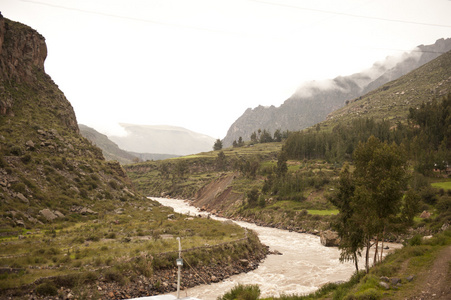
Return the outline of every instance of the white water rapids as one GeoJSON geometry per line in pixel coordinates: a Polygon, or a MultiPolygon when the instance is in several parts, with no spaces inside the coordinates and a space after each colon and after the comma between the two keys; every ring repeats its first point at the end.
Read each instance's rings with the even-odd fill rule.
{"type": "MultiPolygon", "coordinates": [[[[238,284],[258,284],[260,288],[262,297],[296,294],[298,295],[307,294],[316,290],[324,283],[348,280],[355,270],[353,263],[339,263],[339,250],[334,247],[326,247],[321,245],[319,237],[312,235],[299,233],[278,229],[259,226],[246,222],[234,221],[239,225],[257,232],[260,240],[272,250],[277,250],[284,255],[268,255],[266,259],[262,261],[257,269],[247,273],[233,276],[221,282],[208,285],[203,285],[181,291],[180,297],[194,297],[205,300],[215,300],[238,284]]],[[[203,214],[196,208],[189,205],[187,201],[161,198],[151,198],[165,206],[172,207],[175,212],[194,215],[203,214]]],[[[215,219],[222,220],[227,219],[211,216],[215,219]]],[[[391,249],[399,245],[389,244],[391,249]]],[[[361,261],[359,266],[363,266],[361,261]]]]}

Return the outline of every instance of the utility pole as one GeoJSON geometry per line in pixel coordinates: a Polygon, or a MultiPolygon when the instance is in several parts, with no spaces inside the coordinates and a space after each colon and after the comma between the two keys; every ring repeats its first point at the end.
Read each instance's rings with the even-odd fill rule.
{"type": "Polygon", "coordinates": [[[177,237],[178,242],[179,246],[179,257],[176,261],[176,263],[178,267],[178,271],[177,288],[177,299],[180,299],[180,292],[181,268],[183,265],[183,260],[181,257],[181,244],[180,237],[177,237]]]}

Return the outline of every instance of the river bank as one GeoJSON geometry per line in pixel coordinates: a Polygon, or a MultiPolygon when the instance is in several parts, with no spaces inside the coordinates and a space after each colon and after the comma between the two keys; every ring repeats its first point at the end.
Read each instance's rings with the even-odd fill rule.
{"type": "MultiPolygon", "coordinates": [[[[38,288],[31,286],[20,288],[22,289],[11,290],[0,297],[2,299],[75,299],[81,296],[88,299],[123,299],[150,296],[170,293],[177,290],[177,267],[155,271],[150,277],[142,276],[135,277],[128,273],[122,274],[121,282],[111,281],[113,276],[112,273],[108,273],[100,279],[85,285],[82,293],[79,288],[61,287],[54,296],[43,296],[38,294],[38,288]]],[[[245,259],[241,259],[236,261],[193,268],[183,268],[181,275],[181,290],[204,284],[209,284],[225,280],[231,276],[252,271],[257,268],[259,264],[265,256],[262,252],[245,259]]],[[[55,281],[62,282],[65,278],[48,278],[34,285],[38,286],[44,282],[55,281]]]]}
{"type": "MultiPolygon", "coordinates": [[[[176,290],[177,274],[176,260],[178,253],[173,246],[176,236],[172,231],[165,231],[165,228],[173,230],[172,225],[176,225],[176,218],[183,220],[186,231],[182,231],[181,242],[183,246],[182,255],[184,266],[182,270],[182,289],[192,287],[201,284],[217,282],[237,274],[249,272],[257,268],[268,253],[268,248],[261,243],[255,233],[249,230],[237,229],[230,231],[231,227],[238,228],[238,226],[223,222],[214,221],[196,217],[174,214],[173,210],[162,207],[167,218],[156,235],[130,237],[128,240],[123,239],[120,244],[124,247],[139,251],[119,252],[110,251],[112,255],[120,253],[110,259],[111,263],[96,266],[93,260],[73,267],[69,264],[56,264],[37,268],[26,266],[9,270],[0,270],[0,275],[4,279],[15,279],[17,283],[22,282],[21,274],[33,274],[47,272],[51,276],[43,276],[31,283],[17,284],[17,288],[0,288],[0,299],[119,299],[148,296],[167,293],[176,290]],[[204,229],[202,238],[195,234],[197,227],[192,224],[209,224],[209,228],[199,227],[204,229]],[[152,250],[155,245],[166,245],[167,248],[158,248],[158,251],[152,250]],[[210,234],[214,234],[215,239],[210,238],[210,234]],[[60,269],[64,269],[65,273],[61,274],[60,269]],[[143,245],[147,247],[137,247],[143,245]]],[[[84,243],[81,247],[73,250],[74,254],[81,253],[92,243],[84,243]]],[[[109,250],[112,244],[107,246],[97,247],[98,255],[104,255],[105,250],[109,250]]],[[[70,257],[66,249],[61,255],[70,257]]],[[[80,261],[81,255],[72,260],[80,261]]],[[[36,257],[32,251],[30,257],[36,257]]]]}
{"type": "MultiPolygon", "coordinates": [[[[337,248],[322,246],[319,237],[315,235],[268,227],[259,226],[255,224],[241,221],[234,221],[239,225],[256,232],[261,242],[269,247],[270,251],[281,253],[283,255],[269,255],[255,270],[239,275],[233,276],[216,284],[196,286],[185,291],[183,295],[195,297],[205,300],[214,300],[238,284],[258,284],[262,292],[261,297],[278,296],[282,294],[307,294],[316,290],[321,286],[329,282],[345,281],[351,277],[355,269],[353,263],[339,263],[339,252],[337,248]]],[[[177,212],[187,214],[209,214],[206,212],[201,212],[196,208],[189,205],[191,201],[159,198],[152,198],[166,206],[170,206],[177,212]]],[[[211,219],[218,217],[211,215],[211,219]]]]}

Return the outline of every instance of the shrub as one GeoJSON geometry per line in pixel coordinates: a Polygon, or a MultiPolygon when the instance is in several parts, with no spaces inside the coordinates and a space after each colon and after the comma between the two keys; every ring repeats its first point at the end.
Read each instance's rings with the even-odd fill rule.
{"type": "Polygon", "coordinates": [[[80,195],[81,197],[86,199],[87,197],[88,199],[88,192],[84,189],[79,189],[80,195]]]}
{"type": "Polygon", "coordinates": [[[16,182],[11,185],[12,190],[16,192],[17,193],[25,193],[26,191],[26,187],[24,183],[20,182],[16,182]]]}
{"type": "Polygon", "coordinates": [[[88,271],[82,275],[81,281],[84,283],[93,283],[97,280],[98,276],[96,272],[90,271],[88,271]]]}
{"type": "Polygon", "coordinates": [[[94,234],[90,234],[86,239],[86,241],[91,241],[96,242],[100,240],[100,237],[94,234]]]}
{"type": "Polygon", "coordinates": [[[44,252],[48,255],[56,255],[60,253],[61,252],[57,249],[52,247],[48,249],[44,252]]]}
{"type": "Polygon", "coordinates": [[[29,154],[25,154],[25,155],[21,157],[21,159],[24,164],[28,164],[31,160],[31,155],[29,154]]]}
{"type": "Polygon", "coordinates": [[[123,275],[119,271],[110,269],[105,273],[105,280],[108,282],[115,282],[121,285],[125,284],[125,279],[123,275]]]}
{"type": "Polygon", "coordinates": [[[0,155],[0,168],[3,168],[7,166],[8,165],[6,161],[4,160],[3,155],[0,155]]]}
{"type": "Polygon", "coordinates": [[[13,155],[17,156],[21,156],[23,153],[23,151],[21,147],[16,145],[12,147],[11,146],[10,153],[13,155]]]}
{"type": "Polygon", "coordinates": [[[90,176],[92,180],[97,181],[95,182],[100,182],[100,178],[95,174],[91,174],[90,176]]]}
{"type": "Polygon", "coordinates": [[[260,294],[260,289],[258,285],[245,285],[239,284],[233,288],[228,292],[221,297],[218,297],[218,300],[233,300],[237,299],[242,300],[257,300],[260,294]]]}
{"type": "Polygon", "coordinates": [[[367,300],[376,300],[381,298],[382,296],[380,292],[375,288],[371,288],[357,294],[355,297],[351,297],[350,299],[367,300]]]}
{"type": "Polygon", "coordinates": [[[116,233],[112,232],[111,232],[107,234],[106,237],[108,239],[116,239],[116,233]]]}
{"type": "Polygon", "coordinates": [[[445,197],[441,197],[438,201],[436,207],[440,212],[445,212],[449,210],[451,210],[451,197],[447,196],[445,197]]]}
{"type": "Polygon", "coordinates": [[[407,244],[411,246],[417,246],[422,244],[422,236],[418,234],[417,234],[407,241],[407,244]]]}
{"type": "Polygon", "coordinates": [[[64,170],[64,165],[61,161],[57,161],[53,163],[53,166],[56,168],[60,170],[64,170]]]}
{"type": "Polygon", "coordinates": [[[47,281],[37,286],[36,291],[37,294],[43,296],[53,296],[57,295],[58,291],[55,285],[51,282],[49,282],[47,281]]]}
{"type": "Polygon", "coordinates": [[[116,190],[119,188],[118,184],[115,180],[111,180],[107,183],[111,186],[110,187],[116,190]]]}

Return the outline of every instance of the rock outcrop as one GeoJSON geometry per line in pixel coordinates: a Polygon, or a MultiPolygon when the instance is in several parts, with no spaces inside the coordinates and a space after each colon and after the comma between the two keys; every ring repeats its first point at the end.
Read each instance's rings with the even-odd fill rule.
{"type": "Polygon", "coordinates": [[[21,80],[30,81],[34,80],[33,73],[33,69],[37,68],[44,71],[44,64],[47,54],[47,49],[44,37],[29,27],[16,22],[8,21],[7,22],[0,13],[0,74],[5,79],[23,81],[21,80]]]}
{"type": "Polygon", "coordinates": [[[67,100],[62,92],[58,88],[44,70],[44,64],[47,54],[47,49],[44,37],[33,29],[23,24],[6,19],[0,13],[0,76],[1,80],[0,91],[0,115],[12,117],[16,115],[17,111],[13,108],[20,99],[26,102],[29,108],[34,105],[38,105],[48,110],[52,109],[54,113],[58,118],[60,122],[75,132],[79,131],[74,111],[71,105],[67,100]],[[32,104],[27,102],[33,100],[39,99],[39,102],[32,104]],[[19,89],[18,85],[24,85],[19,89]],[[25,95],[28,91],[29,95],[25,95]]]}
{"type": "Polygon", "coordinates": [[[327,247],[335,247],[339,246],[340,240],[337,233],[333,231],[329,230],[327,230],[322,232],[321,231],[320,238],[321,244],[327,247]]]}

